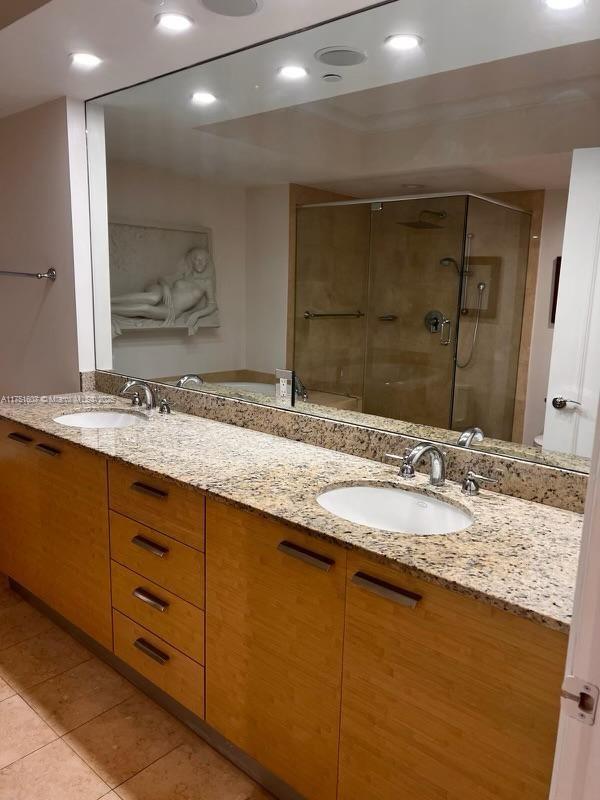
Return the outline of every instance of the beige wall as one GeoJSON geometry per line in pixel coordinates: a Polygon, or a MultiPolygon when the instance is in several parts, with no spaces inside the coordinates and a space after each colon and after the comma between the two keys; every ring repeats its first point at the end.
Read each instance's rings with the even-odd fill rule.
{"type": "Polygon", "coordinates": [[[246,368],[257,371],[273,373],[276,368],[286,368],[286,342],[288,299],[289,222],[289,185],[279,185],[247,189],[246,197],[246,368]]]}
{"type": "Polygon", "coordinates": [[[67,127],[67,101],[60,99],[0,120],[0,268],[38,272],[54,265],[58,274],[56,282],[4,276],[0,278],[0,394],[43,394],[76,391],[79,387],[72,225],[67,127]]]}

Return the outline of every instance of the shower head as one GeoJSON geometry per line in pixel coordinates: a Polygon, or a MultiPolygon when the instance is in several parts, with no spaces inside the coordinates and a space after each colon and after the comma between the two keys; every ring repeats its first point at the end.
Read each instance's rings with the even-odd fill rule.
{"type": "Polygon", "coordinates": [[[397,223],[402,226],[420,230],[429,229],[441,229],[443,226],[425,219],[426,216],[432,217],[438,220],[442,220],[447,218],[447,212],[443,211],[437,212],[439,211],[428,210],[426,209],[421,211],[417,220],[397,223]]]}
{"type": "Polygon", "coordinates": [[[461,268],[457,260],[452,257],[445,257],[440,260],[440,265],[444,267],[454,266],[458,274],[462,273],[461,272],[461,268]]]}

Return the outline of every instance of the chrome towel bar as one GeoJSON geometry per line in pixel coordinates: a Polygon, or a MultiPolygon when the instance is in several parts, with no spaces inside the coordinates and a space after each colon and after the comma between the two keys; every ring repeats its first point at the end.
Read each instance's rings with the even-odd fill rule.
{"type": "Polygon", "coordinates": [[[332,318],[359,318],[365,316],[364,312],[358,310],[354,312],[329,313],[327,312],[321,313],[307,310],[303,315],[305,319],[332,318]]]}
{"type": "Polygon", "coordinates": [[[0,275],[20,276],[25,277],[29,277],[39,279],[47,279],[51,281],[55,281],[57,276],[56,270],[51,267],[44,273],[24,272],[16,271],[0,270],[0,275]]]}

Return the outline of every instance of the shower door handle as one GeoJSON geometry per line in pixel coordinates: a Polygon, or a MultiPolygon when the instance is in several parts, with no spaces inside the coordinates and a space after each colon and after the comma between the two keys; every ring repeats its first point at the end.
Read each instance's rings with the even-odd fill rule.
{"type": "Polygon", "coordinates": [[[448,346],[451,342],[452,324],[450,319],[445,316],[442,320],[440,331],[440,344],[443,346],[448,346]]]}

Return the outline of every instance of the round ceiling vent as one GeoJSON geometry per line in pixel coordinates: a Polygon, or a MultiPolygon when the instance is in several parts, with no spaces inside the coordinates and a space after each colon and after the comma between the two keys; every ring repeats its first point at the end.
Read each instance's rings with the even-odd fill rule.
{"type": "Polygon", "coordinates": [[[202,5],[210,11],[216,14],[232,17],[240,17],[252,15],[259,10],[259,0],[201,0],[202,5]]]}
{"type": "Polygon", "coordinates": [[[342,80],[342,75],[341,75],[337,73],[327,73],[322,75],[322,80],[326,82],[338,82],[342,80]]]}
{"type": "Polygon", "coordinates": [[[322,63],[332,66],[341,67],[348,67],[358,65],[366,61],[367,57],[365,53],[348,47],[337,46],[324,48],[319,50],[314,54],[316,59],[322,63]]]}

